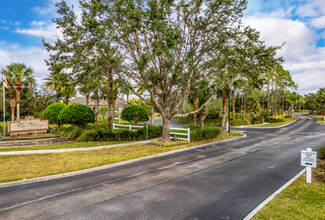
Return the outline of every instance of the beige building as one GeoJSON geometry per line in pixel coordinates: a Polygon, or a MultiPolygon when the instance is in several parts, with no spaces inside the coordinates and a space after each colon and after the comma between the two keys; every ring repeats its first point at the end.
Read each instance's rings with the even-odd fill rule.
{"type": "MultiPolygon", "coordinates": [[[[119,98],[117,98],[116,101],[115,106],[117,109],[116,114],[118,114],[119,115],[124,107],[126,102],[127,101],[119,98]]],[[[86,97],[77,97],[70,100],[70,104],[77,103],[86,105],[86,97]]],[[[92,108],[94,111],[95,107],[95,101],[91,99],[89,99],[89,103],[88,106],[92,108]]],[[[100,100],[99,103],[99,107],[108,107],[108,105],[106,101],[100,100]]]]}

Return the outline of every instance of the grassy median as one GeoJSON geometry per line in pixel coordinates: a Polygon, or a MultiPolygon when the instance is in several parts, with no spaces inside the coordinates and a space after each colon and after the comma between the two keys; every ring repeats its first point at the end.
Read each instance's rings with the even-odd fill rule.
{"type": "Polygon", "coordinates": [[[322,115],[309,115],[318,119],[318,122],[316,123],[320,124],[324,124],[325,123],[324,120],[324,116],[322,115]]]}
{"type": "Polygon", "coordinates": [[[85,169],[119,162],[156,154],[188,147],[232,138],[242,136],[243,134],[239,132],[232,132],[231,135],[225,133],[221,134],[218,138],[214,139],[199,141],[188,144],[170,147],[161,147],[149,144],[142,144],[119,147],[106,149],[86,151],[69,152],[63,153],[41,154],[15,155],[8,155],[0,156],[0,182],[5,182],[31,178],[63,173],[85,169]]]}
{"type": "Polygon", "coordinates": [[[300,177],[278,195],[264,207],[254,216],[253,220],[266,219],[293,219],[297,220],[314,219],[325,219],[325,159],[319,161],[317,169],[313,169],[313,178],[312,183],[306,183],[306,178],[305,174],[300,177]]]}

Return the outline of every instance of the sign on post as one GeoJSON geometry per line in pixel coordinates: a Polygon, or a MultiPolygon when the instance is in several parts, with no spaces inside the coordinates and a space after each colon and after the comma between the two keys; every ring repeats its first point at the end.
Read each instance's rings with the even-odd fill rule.
{"type": "Polygon", "coordinates": [[[306,166],[307,168],[306,179],[307,183],[311,183],[312,169],[311,171],[312,166],[314,168],[316,168],[317,162],[317,152],[313,151],[312,150],[311,148],[307,148],[307,150],[301,150],[301,166],[306,166]]]}

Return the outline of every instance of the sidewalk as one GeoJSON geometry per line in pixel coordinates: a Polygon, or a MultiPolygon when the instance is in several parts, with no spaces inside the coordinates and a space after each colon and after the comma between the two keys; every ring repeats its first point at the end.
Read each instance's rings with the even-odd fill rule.
{"type": "Polygon", "coordinates": [[[70,152],[77,151],[100,150],[98,149],[112,148],[126,146],[140,144],[148,143],[154,140],[158,140],[156,139],[149,139],[151,140],[138,141],[126,143],[117,144],[109,145],[98,146],[92,147],[74,148],[60,149],[56,149],[38,150],[34,150],[14,151],[10,151],[0,152],[0,155],[15,155],[32,154],[36,154],[55,153],[70,152]]]}

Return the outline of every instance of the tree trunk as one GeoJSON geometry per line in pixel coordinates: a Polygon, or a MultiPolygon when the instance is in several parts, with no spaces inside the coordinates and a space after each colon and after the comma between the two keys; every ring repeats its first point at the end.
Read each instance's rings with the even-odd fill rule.
{"type": "Polygon", "coordinates": [[[202,131],[204,128],[204,122],[206,115],[206,107],[204,107],[201,112],[199,117],[200,119],[200,123],[202,131]]]}
{"type": "Polygon", "coordinates": [[[17,121],[21,120],[20,119],[20,103],[17,103],[17,121]]]}
{"type": "Polygon", "coordinates": [[[96,124],[98,124],[99,110],[99,100],[98,93],[95,93],[95,101],[94,99],[95,103],[95,110],[96,124]]]}
{"type": "Polygon", "coordinates": [[[152,104],[151,108],[151,112],[150,116],[151,120],[151,125],[154,125],[154,107],[152,104]]]}
{"type": "Polygon", "coordinates": [[[116,122],[115,121],[115,109],[116,101],[116,97],[112,99],[112,123],[116,122]]]}
{"type": "Polygon", "coordinates": [[[172,120],[165,118],[167,117],[163,117],[163,127],[162,142],[169,142],[170,140],[170,121],[172,120]]]}
{"type": "Polygon", "coordinates": [[[90,94],[88,92],[86,95],[86,105],[89,106],[89,98],[90,94]]]}
{"type": "Polygon", "coordinates": [[[236,92],[234,89],[233,96],[233,107],[232,105],[233,109],[233,120],[235,120],[236,116],[235,118],[236,114],[236,108],[235,110],[236,99],[236,92]]]}
{"type": "Polygon", "coordinates": [[[268,119],[270,119],[270,91],[268,90],[270,90],[269,86],[270,88],[269,81],[271,79],[268,78],[267,93],[267,107],[268,115],[268,119]]]}
{"type": "Polygon", "coordinates": [[[15,100],[11,99],[13,100],[10,100],[11,110],[11,121],[14,121],[15,119],[15,109],[16,105],[15,104],[15,100]]]}
{"type": "Polygon", "coordinates": [[[278,114],[277,110],[277,106],[278,102],[277,104],[278,99],[277,94],[277,89],[275,86],[274,94],[275,98],[274,107],[274,112],[275,114],[273,115],[277,116],[278,115],[277,112],[278,114]]]}
{"type": "Polygon", "coordinates": [[[244,121],[246,121],[246,93],[244,93],[243,96],[243,105],[244,117],[244,121]]]}
{"type": "Polygon", "coordinates": [[[16,96],[17,102],[17,121],[21,120],[20,119],[20,99],[21,89],[17,89],[17,98],[16,96]]]}
{"type": "Polygon", "coordinates": [[[113,78],[112,73],[110,70],[108,73],[108,97],[107,102],[108,106],[107,117],[107,124],[108,130],[111,130],[112,128],[112,113],[111,115],[112,107],[112,103],[111,99],[113,92],[113,78]]]}
{"type": "MultiPolygon", "coordinates": [[[[222,119],[222,124],[221,128],[223,132],[225,129],[226,114],[227,106],[227,102],[229,98],[230,92],[230,88],[228,84],[226,84],[223,89],[224,91],[223,104],[222,119]]],[[[227,113],[230,114],[230,112],[227,113]]]]}
{"type": "Polygon", "coordinates": [[[223,104],[222,119],[222,126],[221,128],[223,132],[225,129],[226,112],[227,106],[227,99],[226,94],[223,98],[223,104]]]}
{"type": "Polygon", "coordinates": [[[262,111],[266,110],[265,109],[264,104],[264,95],[262,95],[262,104],[261,102],[262,111]]]}
{"type": "MultiPolygon", "coordinates": [[[[193,111],[196,111],[197,110],[198,100],[197,98],[194,98],[193,103],[193,111]]],[[[197,124],[197,113],[193,114],[193,120],[195,127],[197,124]]]]}

